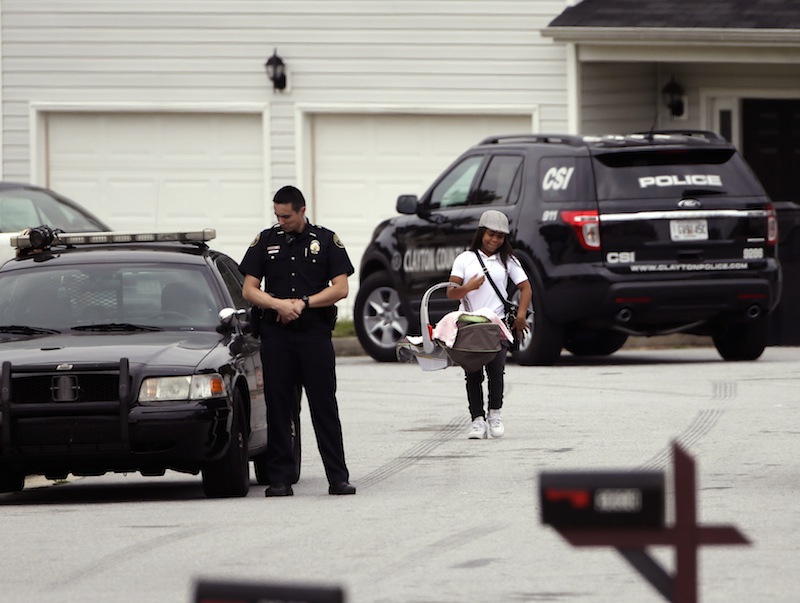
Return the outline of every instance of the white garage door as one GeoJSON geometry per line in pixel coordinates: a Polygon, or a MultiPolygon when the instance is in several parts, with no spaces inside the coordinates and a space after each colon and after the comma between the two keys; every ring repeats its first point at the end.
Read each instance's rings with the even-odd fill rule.
{"type": "MultiPolygon", "coordinates": [[[[489,135],[531,132],[531,115],[362,115],[322,114],[315,116],[313,124],[314,142],[313,154],[314,202],[311,220],[336,232],[342,239],[357,271],[364,250],[376,225],[383,220],[397,215],[394,207],[399,194],[423,194],[435,177],[465,150],[489,135]]],[[[351,293],[344,305],[345,315],[350,316],[358,282],[357,272],[350,280],[351,293]]]]}
{"type": "Polygon", "coordinates": [[[117,230],[185,230],[215,227],[218,234],[213,246],[239,260],[256,233],[273,220],[271,204],[264,203],[263,184],[264,172],[261,116],[252,114],[171,113],[55,113],[48,116],[48,186],[84,205],[117,230]]]}

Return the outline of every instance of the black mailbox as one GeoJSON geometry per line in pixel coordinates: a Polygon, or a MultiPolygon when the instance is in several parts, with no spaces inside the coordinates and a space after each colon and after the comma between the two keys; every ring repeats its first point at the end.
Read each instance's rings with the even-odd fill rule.
{"type": "Polygon", "coordinates": [[[542,523],[558,528],[659,528],[665,525],[665,496],[664,475],[660,472],[635,472],[613,471],[583,472],[541,472],[540,477],[540,502],[542,523]]]}

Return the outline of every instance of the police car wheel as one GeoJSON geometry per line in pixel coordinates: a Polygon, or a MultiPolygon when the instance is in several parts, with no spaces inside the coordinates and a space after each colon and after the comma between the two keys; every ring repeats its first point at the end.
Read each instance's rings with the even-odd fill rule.
{"type": "Polygon", "coordinates": [[[249,472],[248,436],[243,402],[239,391],[235,390],[233,401],[233,417],[229,445],[223,456],[217,460],[209,463],[202,469],[202,479],[204,491],[207,497],[239,497],[247,495],[250,483],[249,472]]]}
{"type": "MultiPolygon", "coordinates": [[[[301,472],[301,462],[302,458],[301,439],[300,400],[300,396],[301,392],[299,392],[297,402],[292,414],[291,431],[292,452],[295,468],[295,474],[291,484],[296,484],[299,480],[301,472]]],[[[271,483],[269,475],[268,462],[268,455],[266,451],[253,457],[253,461],[256,479],[259,485],[268,485],[271,483]]]]}
{"type": "Polygon", "coordinates": [[[397,360],[395,346],[397,342],[409,333],[409,320],[404,314],[400,295],[394,286],[388,274],[380,271],[367,277],[360,286],[355,300],[354,311],[354,324],[357,336],[364,350],[374,359],[381,362],[392,362],[397,360]]]}
{"type": "Polygon", "coordinates": [[[747,322],[727,324],[720,327],[713,333],[712,337],[715,347],[722,358],[729,361],[741,361],[754,360],[760,357],[765,349],[768,336],[768,320],[764,316],[747,322]]]}

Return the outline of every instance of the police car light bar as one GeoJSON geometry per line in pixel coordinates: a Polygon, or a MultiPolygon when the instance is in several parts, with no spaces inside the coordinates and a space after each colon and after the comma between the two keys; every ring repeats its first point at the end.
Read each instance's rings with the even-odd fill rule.
{"type": "MultiPolygon", "coordinates": [[[[189,243],[210,241],[216,237],[216,230],[212,228],[208,228],[198,231],[176,232],[99,232],[77,233],[55,233],[51,245],[83,245],[140,242],[180,242],[189,243]]],[[[26,232],[10,239],[11,246],[20,249],[32,248],[30,235],[26,232]]]]}

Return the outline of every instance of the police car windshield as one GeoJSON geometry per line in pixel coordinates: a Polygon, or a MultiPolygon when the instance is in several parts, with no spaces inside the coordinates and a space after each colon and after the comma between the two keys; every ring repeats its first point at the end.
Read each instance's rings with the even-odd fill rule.
{"type": "Polygon", "coordinates": [[[594,156],[598,200],[652,199],[677,198],[694,195],[764,196],[764,190],[742,158],[729,149],[665,149],[661,151],[639,151],[602,154],[594,156]]]}
{"type": "Polygon", "coordinates": [[[98,264],[52,268],[39,264],[28,270],[16,270],[0,275],[0,325],[22,325],[33,328],[62,330],[74,328],[81,330],[127,331],[172,329],[187,330],[213,330],[218,323],[217,314],[224,304],[217,298],[204,273],[193,266],[136,264],[122,267],[98,264]]]}

